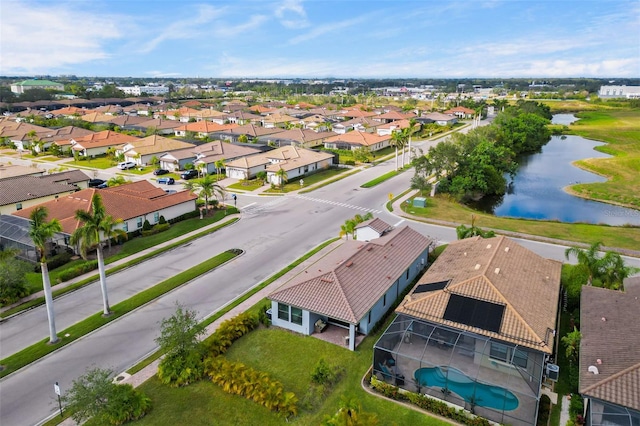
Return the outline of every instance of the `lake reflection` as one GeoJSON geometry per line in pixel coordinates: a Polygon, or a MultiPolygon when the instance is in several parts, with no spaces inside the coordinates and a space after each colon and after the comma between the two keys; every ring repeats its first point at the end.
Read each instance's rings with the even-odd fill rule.
{"type": "MultiPolygon", "coordinates": [[[[633,224],[640,225],[640,211],[584,199],[570,195],[563,190],[564,187],[575,183],[604,182],[606,178],[580,169],[570,164],[576,160],[590,158],[604,158],[610,156],[594,150],[593,148],[604,143],[592,141],[578,136],[553,136],[549,143],[545,145],[540,153],[528,155],[518,159],[519,167],[515,178],[504,196],[481,200],[475,207],[499,216],[535,219],[556,220],[568,222],[603,223],[613,225],[633,224]]],[[[559,124],[570,124],[565,116],[559,124]]],[[[574,117],[570,114],[561,114],[567,116],[574,117]]]]}

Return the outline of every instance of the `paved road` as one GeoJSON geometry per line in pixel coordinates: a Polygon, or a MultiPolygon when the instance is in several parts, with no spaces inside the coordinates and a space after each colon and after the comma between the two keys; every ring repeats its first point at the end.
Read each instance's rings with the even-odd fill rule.
{"type": "MultiPolygon", "coordinates": [[[[119,372],[125,370],[156,348],[154,340],[158,333],[160,320],[174,314],[176,301],[199,312],[200,317],[208,316],[326,239],[337,235],[344,220],[369,211],[391,224],[400,224],[402,219],[384,210],[389,193],[398,194],[407,188],[411,173],[404,173],[374,188],[360,189],[361,184],[392,169],[395,161],[391,161],[365,170],[341,181],[308,194],[274,198],[243,195],[239,198],[239,207],[244,206],[242,220],[236,224],[109,277],[110,299],[114,304],[127,298],[144,288],[230,248],[243,248],[247,253],[230,263],[176,290],[12,375],[0,381],[0,423],[4,426],[37,424],[43,419],[56,412],[57,406],[52,383],[59,382],[63,390],[69,388],[72,380],[83,374],[87,368],[98,366],[119,372]]],[[[41,307],[2,324],[0,330],[3,355],[47,336],[46,312],[41,307]]],[[[57,324],[61,329],[101,310],[99,285],[94,284],[56,300],[57,324]]],[[[456,239],[455,231],[450,228],[414,222],[415,229],[444,243],[456,239]]],[[[543,256],[563,260],[565,247],[527,241],[525,245],[543,256]]]]}

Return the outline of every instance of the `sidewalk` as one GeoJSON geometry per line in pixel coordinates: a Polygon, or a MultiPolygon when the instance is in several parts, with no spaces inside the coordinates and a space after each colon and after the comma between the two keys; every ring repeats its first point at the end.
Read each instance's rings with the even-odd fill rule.
{"type": "MultiPolygon", "coordinates": [[[[124,264],[153,252],[161,248],[165,247],[212,228],[224,223],[233,218],[240,218],[239,213],[229,215],[224,219],[182,235],[168,241],[159,244],[108,264],[106,267],[107,272],[117,266],[124,264]]],[[[65,282],[56,285],[51,288],[54,290],[59,290],[65,288],[90,277],[95,276],[95,280],[99,281],[98,270],[96,269],[65,282]]],[[[4,312],[12,308],[28,301],[36,299],[44,296],[44,291],[42,290],[28,296],[13,304],[0,308],[0,313],[4,312]]],[[[8,319],[6,318],[0,318],[0,321],[8,319]]]]}

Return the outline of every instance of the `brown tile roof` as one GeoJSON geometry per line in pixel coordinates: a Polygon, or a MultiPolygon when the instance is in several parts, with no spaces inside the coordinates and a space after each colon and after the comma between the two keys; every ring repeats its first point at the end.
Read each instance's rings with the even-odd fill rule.
{"type": "Polygon", "coordinates": [[[138,139],[140,138],[108,130],[72,139],[77,143],[73,145],[73,149],[77,150],[94,148],[97,147],[112,146],[121,145],[138,139]]]}
{"type": "Polygon", "coordinates": [[[324,143],[343,143],[355,145],[366,146],[374,145],[381,142],[389,140],[391,138],[388,136],[378,136],[380,135],[364,132],[352,131],[344,134],[340,134],[336,136],[326,139],[324,143]]]}
{"type": "Polygon", "coordinates": [[[411,264],[430,244],[431,240],[406,225],[380,238],[366,243],[351,240],[345,242],[268,296],[270,299],[295,306],[354,324],[358,323],[381,297],[411,264]]]}
{"type": "Polygon", "coordinates": [[[182,149],[191,149],[195,147],[195,145],[175,139],[168,138],[157,135],[153,135],[139,139],[126,143],[123,148],[126,149],[125,153],[134,153],[142,155],[157,153],[163,154],[167,152],[182,149]]]}
{"type": "Polygon", "coordinates": [[[208,121],[203,121],[188,123],[176,128],[177,131],[189,131],[203,133],[211,133],[216,132],[225,131],[239,127],[237,124],[227,124],[223,125],[216,123],[208,121]]]}
{"type": "Polygon", "coordinates": [[[465,239],[451,243],[419,280],[417,285],[449,281],[444,289],[414,294],[415,287],[395,311],[400,313],[525,346],[550,354],[552,353],[553,333],[555,329],[559,296],[561,263],[543,258],[504,236],[486,239],[478,238],[465,239]],[[498,333],[444,319],[444,315],[451,293],[506,306],[498,333]]]}
{"type": "MultiPolygon", "coordinates": [[[[172,206],[195,200],[197,196],[187,191],[182,191],[168,195],[163,189],[156,187],[148,181],[144,180],[109,188],[100,189],[90,188],[41,204],[47,207],[49,214],[48,218],[56,218],[60,220],[64,233],[71,234],[77,228],[78,223],[75,219],[75,211],[81,209],[89,211],[92,197],[96,192],[101,195],[106,211],[115,218],[126,220],[154,212],[172,206]]],[[[28,218],[30,213],[35,206],[13,213],[17,216],[28,218]]]]}
{"type": "Polygon", "coordinates": [[[459,107],[455,107],[448,110],[443,113],[448,114],[454,114],[457,112],[461,112],[465,114],[475,114],[475,110],[460,106],[459,107]]]}
{"type": "Polygon", "coordinates": [[[46,171],[33,166],[24,166],[12,164],[6,164],[0,163],[0,180],[13,177],[28,175],[41,175],[46,171]]]}
{"type": "Polygon", "coordinates": [[[377,119],[391,120],[394,121],[407,120],[417,116],[413,113],[403,113],[396,111],[390,111],[383,114],[381,114],[375,117],[377,119]]]}
{"type": "Polygon", "coordinates": [[[286,146],[263,153],[255,155],[247,158],[263,156],[262,158],[279,160],[267,166],[266,171],[276,171],[282,168],[287,171],[295,169],[312,163],[324,161],[333,157],[333,153],[322,152],[291,146],[286,146]]]}
{"type": "Polygon", "coordinates": [[[35,176],[31,175],[19,176],[0,180],[0,205],[7,205],[59,194],[69,193],[77,190],[78,188],[71,184],[83,181],[88,181],[89,177],[79,170],[73,170],[49,175],[35,176]]]}
{"type": "Polygon", "coordinates": [[[68,140],[71,138],[84,136],[95,133],[93,131],[79,127],[73,126],[67,126],[57,129],[50,129],[50,131],[45,134],[44,133],[39,135],[43,141],[48,141],[68,140]]]}
{"type": "Polygon", "coordinates": [[[282,129],[277,127],[271,128],[266,128],[261,126],[257,126],[253,124],[248,124],[236,127],[224,131],[225,134],[240,135],[246,134],[248,136],[253,137],[257,137],[277,133],[282,131],[282,129]]]}
{"type": "Polygon", "coordinates": [[[111,121],[115,116],[96,111],[91,111],[81,116],[81,120],[93,123],[106,123],[111,121]]]}
{"type": "Polygon", "coordinates": [[[366,227],[370,227],[379,234],[383,234],[383,233],[391,228],[391,225],[378,218],[375,218],[368,220],[361,223],[356,226],[355,229],[358,229],[366,227]]]}
{"type": "Polygon", "coordinates": [[[580,330],[582,334],[580,348],[580,383],[579,388],[582,395],[599,399],[640,411],[640,322],[635,319],[640,310],[640,285],[631,285],[623,292],[588,286],[582,288],[581,297],[580,330]],[[588,371],[589,366],[595,366],[598,371],[597,375],[588,371]]]}
{"type": "Polygon", "coordinates": [[[146,121],[138,123],[135,127],[144,128],[169,129],[174,129],[183,125],[184,124],[180,122],[175,120],[159,119],[161,118],[149,119],[148,116],[146,121]]]}
{"type": "Polygon", "coordinates": [[[274,134],[273,137],[277,140],[291,140],[303,144],[317,141],[319,145],[324,139],[337,135],[333,132],[316,132],[312,130],[295,128],[293,129],[287,130],[274,134]]]}
{"type": "Polygon", "coordinates": [[[109,123],[113,124],[120,127],[127,127],[136,126],[143,122],[148,121],[148,117],[122,115],[120,116],[113,116],[109,119],[109,123]]]}
{"type": "Polygon", "coordinates": [[[243,156],[255,154],[259,152],[258,148],[246,146],[241,146],[226,142],[220,141],[214,141],[206,145],[206,150],[202,149],[198,150],[198,158],[196,162],[198,164],[204,164],[211,163],[220,160],[234,159],[243,156]]]}

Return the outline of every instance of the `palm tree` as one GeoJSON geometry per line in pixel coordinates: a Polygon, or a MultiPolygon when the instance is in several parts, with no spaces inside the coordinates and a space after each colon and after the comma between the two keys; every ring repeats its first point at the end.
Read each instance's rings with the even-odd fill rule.
{"type": "Polygon", "coordinates": [[[74,217],[83,224],[76,229],[72,235],[70,240],[72,244],[79,244],[82,257],[86,258],[87,249],[91,248],[95,245],[96,247],[101,289],[103,300],[103,315],[109,315],[110,313],[106,282],[106,277],[102,244],[105,239],[108,240],[115,237],[122,237],[126,239],[127,235],[125,231],[115,227],[122,222],[122,219],[114,219],[113,216],[107,214],[100,195],[101,194],[95,193],[92,198],[91,207],[91,212],[83,210],[77,210],[74,217]]]}
{"type": "Polygon", "coordinates": [[[395,147],[395,169],[397,172],[398,168],[398,149],[399,147],[403,147],[404,140],[404,136],[400,130],[396,130],[392,132],[391,139],[391,145],[395,147]]]}
{"type": "Polygon", "coordinates": [[[571,247],[565,250],[565,256],[568,261],[570,255],[574,255],[578,262],[578,267],[583,270],[588,274],[587,285],[591,286],[594,279],[598,279],[602,276],[603,265],[602,258],[599,257],[598,253],[602,245],[602,242],[595,242],[587,249],[582,249],[578,247],[571,247]]]}
{"type": "Polygon", "coordinates": [[[224,188],[217,184],[213,179],[212,175],[206,175],[202,178],[193,180],[194,181],[187,181],[184,185],[185,188],[193,193],[197,193],[200,197],[204,197],[205,201],[205,206],[207,214],[209,213],[209,199],[217,194],[218,194],[224,197],[224,188]]]}
{"type": "Polygon", "coordinates": [[[350,219],[350,220],[345,221],[345,223],[341,226],[340,237],[344,236],[347,241],[350,233],[352,236],[355,230],[356,223],[355,221],[350,219]]]}
{"type": "Polygon", "coordinates": [[[278,178],[280,187],[282,192],[284,185],[288,180],[288,175],[286,171],[281,166],[275,174],[278,178]]]}
{"type": "Polygon", "coordinates": [[[216,180],[217,182],[219,179],[219,175],[220,175],[222,170],[225,166],[225,163],[223,159],[222,159],[215,161],[214,165],[215,165],[217,171],[216,180]]]}
{"type": "Polygon", "coordinates": [[[121,175],[117,175],[108,179],[107,184],[110,187],[118,186],[129,182],[125,177],[121,175]]]}
{"type": "Polygon", "coordinates": [[[409,119],[408,138],[408,151],[409,161],[407,162],[411,163],[412,159],[411,158],[412,151],[411,149],[412,135],[413,135],[415,131],[415,127],[417,123],[417,121],[414,117],[409,119]]]}
{"type": "Polygon", "coordinates": [[[49,343],[55,343],[59,340],[56,333],[53,303],[50,281],[46,259],[46,246],[48,242],[56,232],[60,232],[62,228],[60,223],[57,219],[53,219],[47,223],[46,219],[48,214],[47,208],[43,206],[38,206],[30,213],[31,226],[29,231],[29,235],[35,245],[37,253],[40,259],[40,262],[45,300],[49,325],[50,338],[49,343]]]}
{"type": "Polygon", "coordinates": [[[579,350],[580,346],[581,334],[579,330],[574,326],[573,330],[566,335],[561,338],[562,343],[566,346],[565,353],[568,360],[572,363],[577,363],[579,359],[579,350]]]}
{"type": "Polygon", "coordinates": [[[626,266],[620,254],[614,252],[608,251],[602,259],[603,269],[601,279],[602,283],[605,288],[616,290],[624,290],[624,280],[635,273],[640,272],[640,268],[626,266]]]}

